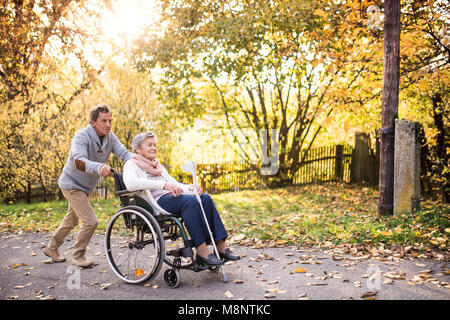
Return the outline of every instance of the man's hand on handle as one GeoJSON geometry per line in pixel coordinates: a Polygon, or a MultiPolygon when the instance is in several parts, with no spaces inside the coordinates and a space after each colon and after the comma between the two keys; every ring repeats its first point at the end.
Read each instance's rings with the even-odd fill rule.
{"type": "Polygon", "coordinates": [[[107,177],[113,175],[113,173],[111,169],[108,165],[106,165],[106,164],[102,166],[99,173],[101,176],[106,178],[107,177]]]}

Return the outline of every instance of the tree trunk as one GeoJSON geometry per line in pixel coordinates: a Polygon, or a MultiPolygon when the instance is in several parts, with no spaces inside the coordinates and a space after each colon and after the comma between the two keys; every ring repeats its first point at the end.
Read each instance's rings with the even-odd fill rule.
{"type": "Polygon", "coordinates": [[[439,177],[439,181],[442,197],[444,203],[450,203],[450,172],[444,169],[448,166],[448,157],[446,143],[446,130],[443,117],[443,110],[441,110],[442,99],[440,94],[437,94],[432,97],[433,117],[435,125],[438,130],[438,134],[436,136],[436,153],[437,173],[439,177]]]}
{"type": "Polygon", "coordinates": [[[385,7],[384,40],[383,84],[382,107],[382,113],[380,169],[379,180],[379,198],[378,213],[381,215],[393,215],[394,163],[394,149],[395,127],[395,120],[398,115],[399,74],[399,66],[400,58],[399,54],[400,48],[400,0],[385,0],[385,7]]]}
{"type": "Polygon", "coordinates": [[[27,183],[26,192],[26,202],[27,204],[31,204],[31,182],[29,182],[27,183]]]}

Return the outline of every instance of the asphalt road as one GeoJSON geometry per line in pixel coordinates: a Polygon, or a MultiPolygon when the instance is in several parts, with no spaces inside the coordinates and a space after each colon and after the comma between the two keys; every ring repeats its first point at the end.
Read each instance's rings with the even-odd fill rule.
{"type": "Polygon", "coordinates": [[[50,235],[42,233],[9,234],[0,233],[0,300],[193,300],[223,300],[227,301],[242,300],[332,300],[343,299],[358,300],[365,299],[388,300],[450,300],[450,289],[449,262],[418,259],[410,260],[406,259],[390,258],[380,261],[375,257],[343,255],[335,255],[327,250],[304,248],[260,248],[232,245],[232,250],[243,257],[240,261],[228,264],[224,267],[229,279],[228,283],[221,282],[221,272],[204,271],[197,273],[181,269],[181,284],[177,289],[166,288],[163,279],[164,266],[156,278],[151,283],[136,285],[127,284],[116,277],[106,261],[103,244],[103,236],[95,235],[90,243],[88,255],[97,261],[98,265],[89,269],[79,269],[70,264],[74,235],[70,235],[59,251],[68,259],[63,263],[48,263],[48,258],[43,253],[42,247],[47,244],[50,235]],[[79,286],[74,287],[71,281],[74,275],[79,276],[79,286]]]}

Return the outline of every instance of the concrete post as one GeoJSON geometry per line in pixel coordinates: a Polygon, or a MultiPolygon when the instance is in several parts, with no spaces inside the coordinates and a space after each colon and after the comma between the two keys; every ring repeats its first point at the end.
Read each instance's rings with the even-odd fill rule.
{"type": "Polygon", "coordinates": [[[409,213],[420,205],[420,148],[419,133],[420,123],[402,119],[395,119],[395,145],[394,168],[394,214],[409,213]]]}

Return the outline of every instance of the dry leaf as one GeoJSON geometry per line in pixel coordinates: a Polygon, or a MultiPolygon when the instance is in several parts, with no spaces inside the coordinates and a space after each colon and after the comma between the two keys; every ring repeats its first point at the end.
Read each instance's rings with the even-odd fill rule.
{"type": "Polygon", "coordinates": [[[267,293],[263,296],[266,298],[274,298],[277,296],[275,294],[271,293],[267,293]]]}
{"type": "Polygon", "coordinates": [[[20,264],[15,264],[11,267],[15,269],[22,266],[27,266],[27,264],[23,263],[18,263],[20,264]]]}
{"type": "Polygon", "coordinates": [[[47,264],[53,264],[54,263],[52,259],[47,259],[49,260],[45,260],[41,261],[42,263],[47,264]]]}
{"type": "Polygon", "coordinates": [[[234,295],[229,291],[227,291],[224,293],[226,297],[230,299],[234,297],[234,295]]]}
{"type": "Polygon", "coordinates": [[[284,254],[286,257],[293,256],[294,256],[294,254],[289,252],[284,254]]]}
{"type": "Polygon", "coordinates": [[[22,289],[28,286],[32,285],[32,283],[29,283],[25,285],[17,285],[12,288],[16,289],[22,289]]]}
{"type": "Polygon", "coordinates": [[[234,278],[233,283],[243,283],[244,281],[240,279],[235,279],[234,278]]]}
{"type": "Polygon", "coordinates": [[[305,273],[306,271],[306,269],[302,268],[297,268],[293,271],[296,273],[305,273]]]}
{"type": "Polygon", "coordinates": [[[369,292],[366,292],[361,295],[361,298],[365,298],[375,296],[378,294],[378,291],[373,291],[369,292]]]}
{"type": "Polygon", "coordinates": [[[399,273],[384,273],[384,276],[390,279],[405,279],[404,274],[406,273],[402,272],[397,272],[399,273]]]}
{"type": "Polygon", "coordinates": [[[102,284],[100,290],[105,290],[109,288],[107,287],[109,287],[113,284],[111,283],[105,283],[107,284],[102,284]]]}
{"type": "Polygon", "coordinates": [[[137,277],[144,275],[144,271],[141,269],[136,269],[135,274],[136,278],[137,277]]]}

